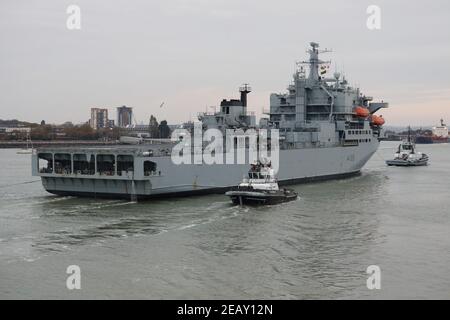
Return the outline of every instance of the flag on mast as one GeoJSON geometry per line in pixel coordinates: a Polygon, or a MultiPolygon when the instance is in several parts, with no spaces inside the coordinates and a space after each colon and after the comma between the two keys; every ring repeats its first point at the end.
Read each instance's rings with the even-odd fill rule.
{"type": "Polygon", "coordinates": [[[330,67],[329,64],[322,64],[320,68],[320,75],[323,75],[327,73],[330,67]]]}

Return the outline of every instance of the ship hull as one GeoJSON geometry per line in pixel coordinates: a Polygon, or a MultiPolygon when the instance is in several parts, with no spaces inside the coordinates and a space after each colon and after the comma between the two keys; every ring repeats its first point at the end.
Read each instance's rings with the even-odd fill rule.
{"type": "MultiPolygon", "coordinates": [[[[161,175],[139,180],[126,180],[102,179],[98,177],[88,178],[60,177],[56,176],[42,177],[43,186],[49,192],[57,195],[108,198],[137,199],[149,199],[153,198],[197,195],[213,193],[222,193],[239,184],[247,173],[249,168],[249,164],[179,165],[174,165],[170,157],[156,157],[151,160],[157,162],[161,175]]],[[[344,178],[357,175],[378,148],[379,142],[374,139],[369,143],[364,143],[357,146],[345,147],[313,148],[281,150],[278,177],[279,185],[287,185],[317,181],[344,178]]]]}
{"type": "Polygon", "coordinates": [[[434,144],[449,143],[450,139],[446,138],[438,138],[430,137],[418,136],[420,137],[416,137],[415,143],[418,144],[434,144]]]}
{"type": "Polygon", "coordinates": [[[398,160],[389,160],[385,163],[389,166],[411,167],[414,166],[425,166],[428,164],[427,160],[422,160],[411,162],[412,161],[398,160]]]}
{"type": "Polygon", "coordinates": [[[246,204],[251,205],[271,205],[283,203],[292,201],[296,200],[299,196],[295,193],[291,193],[290,195],[285,195],[284,193],[280,192],[276,194],[269,194],[262,192],[251,192],[235,192],[231,194],[225,194],[229,196],[233,204],[238,205],[242,205],[246,204]]]}
{"type": "MultiPolygon", "coordinates": [[[[223,194],[234,187],[229,187],[213,188],[197,189],[189,191],[176,191],[172,192],[148,194],[149,195],[140,194],[136,194],[136,200],[140,200],[161,199],[179,197],[200,196],[210,194],[223,194]]],[[[132,199],[132,195],[129,193],[112,193],[110,192],[106,193],[87,191],[78,191],[50,189],[46,189],[46,191],[52,194],[60,196],[68,196],[92,198],[111,199],[123,199],[128,200],[132,199]]],[[[312,177],[291,179],[282,181],[279,181],[279,185],[282,186],[295,185],[308,183],[350,178],[361,175],[361,171],[331,175],[312,177]]]]}

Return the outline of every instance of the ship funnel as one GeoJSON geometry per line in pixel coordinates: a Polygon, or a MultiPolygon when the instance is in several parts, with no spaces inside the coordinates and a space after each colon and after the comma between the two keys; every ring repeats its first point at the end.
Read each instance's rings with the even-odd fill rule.
{"type": "Polygon", "coordinates": [[[247,96],[252,90],[249,84],[243,84],[245,85],[241,86],[239,90],[241,94],[241,96],[240,100],[242,104],[242,106],[247,107],[247,96]]]}

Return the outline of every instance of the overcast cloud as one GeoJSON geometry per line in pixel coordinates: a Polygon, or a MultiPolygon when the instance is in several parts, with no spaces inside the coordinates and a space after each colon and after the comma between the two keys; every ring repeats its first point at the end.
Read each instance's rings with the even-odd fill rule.
{"type": "Polygon", "coordinates": [[[324,57],[331,60],[352,84],[359,85],[364,93],[390,102],[391,108],[383,113],[390,125],[423,125],[436,124],[442,116],[450,124],[450,2],[444,0],[416,1],[309,1],[287,0],[270,1],[206,0],[133,1],[83,0],[0,0],[0,118],[25,120],[37,122],[43,119],[50,123],[83,122],[89,119],[89,107],[108,107],[115,118],[115,107],[123,105],[133,107],[138,121],[147,122],[150,114],[173,123],[180,123],[226,98],[237,96],[237,88],[244,82],[250,83],[254,90],[249,98],[250,109],[259,113],[262,107],[269,107],[269,93],[284,91],[294,71],[295,61],[307,58],[305,51],[310,41],[320,42],[321,48],[332,48],[335,52],[324,57]],[[371,3],[381,7],[381,30],[371,31],[366,28],[366,9],[371,3]],[[66,9],[71,3],[81,7],[81,30],[67,30],[66,25],[66,9]],[[164,108],[158,107],[164,101],[164,108]]]}

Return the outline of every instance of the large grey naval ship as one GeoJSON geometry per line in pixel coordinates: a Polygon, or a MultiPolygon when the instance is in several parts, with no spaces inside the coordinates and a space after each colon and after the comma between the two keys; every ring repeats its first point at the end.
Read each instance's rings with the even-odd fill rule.
{"type": "MultiPolygon", "coordinates": [[[[214,128],[224,132],[228,130],[243,132],[248,130],[279,129],[279,168],[277,176],[280,185],[316,180],[348,177],[357,174],[376,151],[379,145],[384,119],[374,113],[389,105],[385,102],[372,102],[373,98],[362,94],[359,89],[351,87],[343,76],[337,72],[328,78],[326,70],[329,63],[319,59],[319,54],[329,50],[320,51],[318,43],[310,43],[309,61],[300,62],[286,93],[275,93],[270,96],[270,110],[263,111],[267,116],[262,118],[257,126],[255,115],[247,111],[247,98],[252,89],[247,85],[240,87],[240,99],[222,100],[219,112],[198,114],[204,130],[214,128]]],[[[179,141],[158,140],[154,139],[134,144],[123,144],[105,147],[41,147],[32,152],[32,174],[41,177],[43,186],[48,192],[59,195],[140,199],[163,196],[172,196],[223,191],[237,185],[248,172],[250,164],[175,164],[171,157],[172,149],[179,141]]],[[[230,152],[234,145],[226,144],[224,154],[230,152]]]]}

